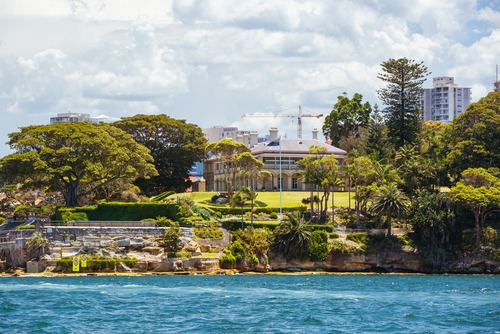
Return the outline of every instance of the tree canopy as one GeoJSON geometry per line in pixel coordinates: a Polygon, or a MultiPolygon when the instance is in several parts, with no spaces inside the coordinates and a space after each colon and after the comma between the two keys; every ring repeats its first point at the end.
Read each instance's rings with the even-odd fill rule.
{"type": "Polygon", "coordinates": [[[0,160],[0,171],[4,180],[11,183],[21,183],[24,189],[44,189],[60,191],[66,201],[66,205],[71,207],[79,205],[81,198],[112,182],[124,179],[134,180],[138,177],[151,177],[157,173],[152,163],[153,159],[149,154],[148,149],[134,141],[131,136],[119,129],[109,124],[98,124],[87,122],[80,122],[22,127],[19,132],[9,134],[9,146],[17,152],[6,156],[0,160]]]}
{"type": "Polygon", "coordinates": [[[344,92],[342,96],[338,96],[338,102],[334,105],[332,110],[329,115],[326,116],[322,130],[325,137],[331,139],[333,145],[339,147],[341,139],[346,139],[351,136],[354,137],[359,137],[360,128],[365,128],[368,124],[370,119],[371,107],[368,102],[363,103],[362,100],[363,96],[356,92],[350,100],[347,96],[347,93],[344,92]]]}
{"type": "Polygon", "coordinates": [[[462,171],[468,168],[487,168],[500,166],[500,92],[491,92],[485,97],[481,98],[478,102],[470,104],[466,111],[453,121],[449,130],[451,151],[447,157],[447,162],[450,170],[455,177],[459,175],[462,171]]]}
{"type": "Polygon", "coordinates": [[[132,117],[128,117],[114,123],[115,126],[132,135],[135,141],[143,145],[149,149],[151,154],[154,159],[154,165],[159,174],[151,178],[139,178],[135,183],[145,194],[151,196],[168,190],[183,191],[190,186],[189,175],[189,171],[195,162],[201,161],[204,157],[206,141],[200,128],[183,120],[178,120],[163,114],[158,115],[136,115],[132,117]]]}
{"type": "Polygon", "coordinates": [[[390,59],[381,64],[383,72],[378,74],[378,78],[387,83],[387,87],[378,90],[378,94],[379,98],[385,106],[383,110],[386,118],[386,123],[389,130],[389,134],[397,149],[405,144],[414,142],[419,131],[421,122],[421,102],[422,86],[426,79],[426,77],[429,73],[427,68],[421,61],[420,63],[406,58],[400,58],[398,59],[390,59]]]}

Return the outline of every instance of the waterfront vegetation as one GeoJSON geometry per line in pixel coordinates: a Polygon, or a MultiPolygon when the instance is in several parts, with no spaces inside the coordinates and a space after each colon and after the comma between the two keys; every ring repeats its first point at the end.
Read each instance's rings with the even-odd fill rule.
{"type": "MultiPolygon", "coordinates": [[[[301,171],[301,179],[312,191],[258,191],[245,185],[270,178],[270,172],[263,169],[264,164],[253,157],[248,147],[229,138],[207,144],[198,126],[163,115],[152,116],[139,115],[108,124],[72,123],[23,127],[17,132],[9,134],[9,144],[15,152],[0,159],[0,182],[4,184],[2,202],[4,213],[25,220],[33,213],[39,218],[61,221],[92,220],[150,221],[167,229],[160,243],[169,256],[188,256],[179,247],[180,227],[194,227],[196,238],[216,241],[224,238],[223,227],[231,232],[231,244],[221,252],[221,265],[230,268],[256,269],[267,266],[269,253],[288,259],[323,261],[331,254],[362,254],[408,250],[419,253],[436,268],[442,268],[465,256],[478,261],[499,260],[500,182],[500,92],[492,92],[469,106],[466,111],[448,124],[421,121],[419,101],[427,70],[424,64],[403,58],[384,61],[379,77],[387,86],[377,92],[385,107],[372,106],[359,94],[339,96],[322,128],[325,137],[349,153],[342,163],[315,146],[297,163],[301,171]],[[193,163],[208,157],[210,151],[224,167],[224,192],[185,192],[191,185],[188,172],[193,163]]],[[[32,239],[33,253],[43,253],[42,240],[32,239]]]]}

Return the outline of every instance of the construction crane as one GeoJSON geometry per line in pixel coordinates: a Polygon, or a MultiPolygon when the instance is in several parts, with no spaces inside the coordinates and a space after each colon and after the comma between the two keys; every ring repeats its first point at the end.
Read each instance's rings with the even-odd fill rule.
{"type": "Polygon", "coordinates": [[[248,118],[253,117],[253,118],[262,117],[270,117],[274,118],[281,117],[286,117],[297,118],[297,138],[300,139],[302,138],[302,118],[307,117],[312,118],[310,117],[317,118],[323,117],[323,114],[314,115],[310,114],[304,114],[303,115],[301,106],[299,106],[298,109],[298,114],[273,114],[275,113],[267,114],[263,114],[259,113],[253,114],[244,114],[240,117],[244,118],[248,118]]]}

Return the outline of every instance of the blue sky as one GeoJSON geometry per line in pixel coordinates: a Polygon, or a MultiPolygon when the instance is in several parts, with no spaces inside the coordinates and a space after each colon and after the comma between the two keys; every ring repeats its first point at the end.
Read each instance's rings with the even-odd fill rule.
{"type": "MultiPolygon", "coordinates": [[[[349,96],[359,91],[371,104],[378,103],[376,91],[384,85],[377,77],[382,62],[392,58],[404,57],[424,62],[432,73],[427,82],[428,87],[433,76],[454,76],[457,84],[472,88],[473,102],[491,91],[495,75],[495,65],[500,63],[500,1],[453,0],[449,1],[421,0],[408,1],[392,0],[327,1],[287,0],[249,0],[242,2],[227,0],[116,0],[112,1],[98,0],[0,0],[0,156],[8,154],[7,135],[22,126],[48,123],[51,116],[67,111],[89,113],[94,117],[105,116],[112,120],[141,113],[152,114],[162,113],[197,124],[202,128],[219,125],[231,125],[265,134],[271,125],[279,127],[281,135],[296,136],[296,121],[291,118],[242,119],[240,115],[250,113],[296,113],[300,104],[307,114],[328,114],[339,95],[346,91],[349,96]]],[[[304,119],[304,138],[313,127],[321,128],[323,119],[304,119]]]]}

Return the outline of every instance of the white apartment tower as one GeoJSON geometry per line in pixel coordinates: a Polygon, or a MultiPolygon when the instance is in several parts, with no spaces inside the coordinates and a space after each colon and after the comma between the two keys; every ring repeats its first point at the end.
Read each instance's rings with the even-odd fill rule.
{"type": "Polygon", "coordinates": [[[471,87],[460,87],[454,84],[454,77],[437,77],[433,79],[433,86],[424,90],[423,101],[423,117],[424,121],[432,120],[433,121],[440,121],[446,123],[450,123],[463,112],[464,112],[470,103],[471,99],[471,87]]]}

